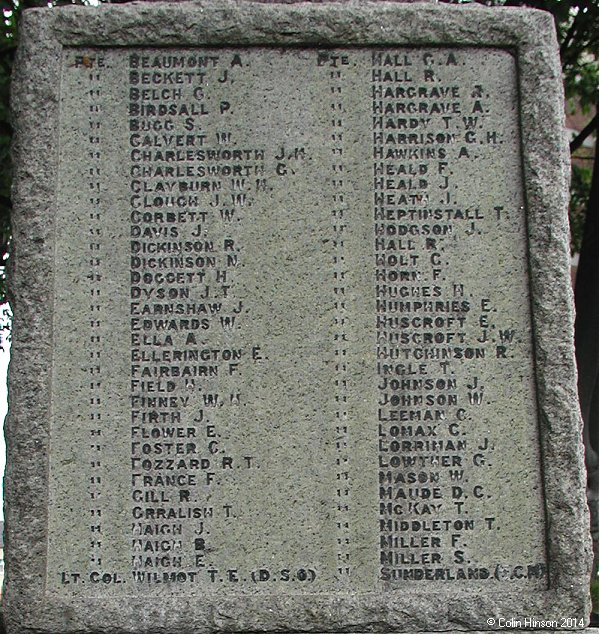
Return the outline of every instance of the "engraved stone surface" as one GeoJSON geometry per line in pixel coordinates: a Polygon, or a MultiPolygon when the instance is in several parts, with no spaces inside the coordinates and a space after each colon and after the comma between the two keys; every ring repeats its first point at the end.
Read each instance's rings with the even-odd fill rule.
{"type": "Polygon", "coordinates": [[[573,362],[565,212],[567,176],[561,127],[559,74],[550,19],[540,12],[370,3],[287,5],[200,2],[27,12],[14,95],[17,176],[13,292],[15,312],[7,486],[8,564],[4,607],[11,632],[416,631],[501,628],[500,618],[555,620],[552,629],[584,626],[589,551],[573,362]]]}

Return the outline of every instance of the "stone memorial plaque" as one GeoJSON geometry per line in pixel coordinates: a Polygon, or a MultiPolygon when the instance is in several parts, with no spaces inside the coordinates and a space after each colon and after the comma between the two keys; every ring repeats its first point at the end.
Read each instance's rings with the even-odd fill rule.
{"type": "Polygon", "coordinates": [[[26,13],[14,97],[17,131],[13,292],[15,311],[7,488],[8,564],[5,607],[11,632],[414,631],[510,628],[582,628],[588,611],[586,592],[589,550],[573,360],[565,205],[567,186],[558,66],[549,15],[531,11],[387,4],[271,5],[226,2],[43,10],[26,13]]]}

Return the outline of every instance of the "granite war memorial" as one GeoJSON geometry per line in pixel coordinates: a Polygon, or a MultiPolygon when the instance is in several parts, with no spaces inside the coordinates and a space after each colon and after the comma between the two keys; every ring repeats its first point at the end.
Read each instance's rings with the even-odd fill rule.
{"type": "Polygon", "coordinates": [[[177,633],[238,631],[433,631],[510,629],[583,628],[588,612],[589,543],[573,351],[566,209],[568,173],[559,67],[551,17],[539,11],[390,3],[280,4],[201,2],[29,10],[24,19],[13,96],[16,135],[14,247],[11,283],[15,317],[8,424],[6,617],[9,633],[177,633]]]}

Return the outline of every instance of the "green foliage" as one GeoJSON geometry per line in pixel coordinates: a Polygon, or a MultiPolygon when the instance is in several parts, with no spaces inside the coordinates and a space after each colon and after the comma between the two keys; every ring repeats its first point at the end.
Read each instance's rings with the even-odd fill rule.
{"type": "Polygon", "coordinates": [[[570,191],[570,206],[569,210],[571,237],[571,250],[572,254],[580,252],[586,215],[587,205],[589,200],[592,178],[592,168],[589,166],[581,166],[573,163],[570,191]]]}
{"type": "Polygon", "coordinates": [[[0,183],[0,304],[6,302],[6,280],[4,271],[7,258],[11,233],[10,220],[12,209],[10,195],[12,168],[10,157],[10,149],[12,130],[10,124],[9,101],[10,80],[17,36],[17,13],[11,3],[2,2],[3,8],[2,39],[0,46],[0,183]]]}
{"type": "Polygon", "coordinates": [[[591,581],[591,589],[592,611],[599,614],[599,580],[595,579],[591,581]]]}
{"type": "Polygon", "coordinates": [[[551,11],[556,17],[565,88],[567,98],[575,98],[585,113],[589,112],[599,101],[599,5],[594,1],[585,0],[580,2],[561,2],[557,0],[544,1],[553,6],[551,11]],[[564,5],[571,5],[569,12],[564,16],[564,5]]]}

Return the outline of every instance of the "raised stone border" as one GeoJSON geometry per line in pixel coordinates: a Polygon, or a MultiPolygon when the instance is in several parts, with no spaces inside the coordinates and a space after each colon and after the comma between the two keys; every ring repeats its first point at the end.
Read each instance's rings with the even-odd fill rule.
{"type": "Polygon", "coordinates": [[[565,219],[568,185],[567,151],[563,133],[561,78],[551,18],[547,13],[511,9],[370,3],[270,5],[230,1],[31,10],[25,14],[14,82],[15,143],[14,244],[11,260],[11,298],[15,314],[10,381],[10,413],[7,421],[6,530],[7,571],[4,602],[9,633],[123,632],[177,634],[218,631],[448,631],[458,629],[484,630],[489,617],[556,619],[589,614],[588,585],[590,550],[572,338],[572,304],[568,273],[568,231],[565,219]],[[61,48],[66,45],[120,46],[133,45],[265,45],[344,46],[411,45],[499,46],[512,49],[518,60],[531,271],[538,394],[548,528],[549,589],[533,595],[524,593],[422,592],[398,593],[391,599],[369,595],[240,597],[211,603],[173,597],[160,604],[149,605],[142,600],[83,600],[66,604],[45,592],[46,565],[47,469],[50,411],[50,381],[53,362],[52,337],[55,184],[61,48]]]}

